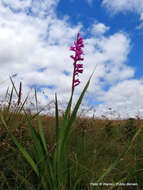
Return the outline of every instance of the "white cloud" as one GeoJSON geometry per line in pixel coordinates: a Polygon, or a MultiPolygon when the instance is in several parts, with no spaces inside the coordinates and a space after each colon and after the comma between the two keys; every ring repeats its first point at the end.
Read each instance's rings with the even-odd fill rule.
{"type": "MultiPolygon", "coordinates": [[[[30,89],[29,85],[51,85],[60,86],[59,90],[66,88],[67,91],[70,87],[70,76],[66,77],[62,74],[64,70],[71,70],[72,66],[71,61],[69,57],[69,45],[71,44],[72,40],[75,35],[79,30],[81,26],[73,27],[69,27],[65,20],[58,20],[53,13],[43,20],[39,17],[28,16],[23,12],[16,14],[9,9],[9,7],[4,7],[1,3],[0,18],[1,23],[0,26],[0,41],[1,45],[0,50],[0,63],[3,70],[3,76],[0,77],[2,82],[6,76],[9,76],[9,74],[18,73],[18,76],[16,80],[16,86],[19,87],[19,81],[22,80],[23,82],[23,88],[25,91],[24,96],[30,89]],[[40,72],[37,70],[45,68],[43,72],[40,72]],[[69,65],[67,66],[68,61],[69,65]]],[[[42,94],[41,97],[40,103],[46,102],[46,99],[42,94]]],[[[11,3],[12,7],[18,8],[18,4],[11,3]]]]}
{"type": "Polygon", "coordinates": [[[47,14],[50,15],[53,11],[57,4],[59,0],[47,0],[49,1],[43,0],[38,1],[36,0],[23,0],[25,1],[17,0],[2,0],[1,3],[3,6],[7,7],[12,10],[16,12],[17,11],[30,12],[28,13],[33,14],[41,17],[47,15],[47,14]]]}
{"type": "Polygon", "coordinates": [[[103,0],[102,3],[102,5],[106,7],[109,11],[111,14],[115,14],[120,12],[124,13],[127,12],[132,12],[136,13],[140,15],[140,19],[141,23],[135,28],[138,30],[140,30],[143,26],[143,0],[116,0],[103,0]]]}
{"type": "Polygon", "coordinates": [[[119,32],[119,33],[114,34],[107,38],[103,38],[103,40],[99,40],[97,44],[101,48],[104,53],[112,62],[117,64],[125,62],[127,58],[127,56],[130,50],[130,41],[128,37],[124,34],[119,32]]]}
{"type": "Polygon", "coordinates": [[[8,6],[9,6],[14,9],[21,9],[19,10],[24,9],[30,6],[31,4],[31,0],[26,0],[22,1],[16,0],[3,0],[1,1],[3,5],[8,6]]]}
{"type": "Polygon", "coordinates": [[[143,26],[143,11],[140,15],[140,19],[141,23],[135,28],[138,30],[140,30],[143,26]]]}
{"type": "Polygon", "coordinates": [[[143,110],[142,112],[143,106],[142,102],[143,92],[143,81],[141,80],[129,79],[131,80],[125,80],[114,86],[110,88],[111,89],[107,92],[105,94],[103,97],[100,97],[100,101],[104,101],[104,105],[101,105],[101,109],[102,107],[104,111],[102,112],[108,112],[109,115],[110,113],[110,111],[108,110],[109,106],[113,110],[115,111],[116,117],[117,117],[119,113],[122,118],[127,116],[128,117],[132,117],[138,114],[139,110],[141,114],[143,114],[143,110]]]}
{"type": "Polygon", "coordinates": [[[106,7],[111,11],[115,13],[120,12],[129,11],[139,13],[139,14],[142,13],[143,9],[143,0],[134,0],[136,1],[130,0],[111,0],[113,1],[109,0],[103,0],[102,4],[106,7]]]}
{"type": "MultiPolygon", "coordinates": [[[[23,100],[30,91],[33,84],[40,88],[41,86],[41,91],[38,91],[38,99],[41,105],[45,106],[46,104],[54,99],[54,93],[57,92],[59,101],[60,101],[63,107],[69,99],[71,90],[73,63],[69,56],[73,53],[69,51],[69,47],[72,45],[78,31],[87,33],[82,31],[82,24],[75,26],[70,25],[66,17],[62,20],[58,19],[54,11],[57,2],[52,4],[53,1],[47,1],[47,4],[37,5],[39,4],[32,4],[33,15],[27,15],[25,11],[31,6],[31,1],[2,1],[10,5],[5,7],[1,2],[0,5],[0,65],[2,69],[0,77],[0,81],[4,81],[6,77],[15,73],[19,74],[14,79],[16,87],[19,88],[19,82],[22,81],[23,88],[23,100]],[[22,8],[22,6],[24,8],[18,14],[14,11],[22,8]],[[51,10],[46,16],[46,7],[51,10]],[[63,72],[65,70],[70,74],[66,76],[63,72]],[[46,87],[53,85],[55,88],[51,89],[46,87]],[[24,3],[23,6],[19,3],[24,3]]],[[[120,90],[113,90],[116,86],[122,90],[123,90],[122,83],[124,81],[129,81],[138,88],[142,88],[142,84],[138,82],[135,83],[132,79],[134,76],[134,69],[131,67],[126,65],[127,58],[131,48],[131,43],[129,38],[126,33],[119,32],[109,36],[104,36],[104,33],[110,28],[101,23],[93,23],[90,37],[84,39],[85,46],[84,51],[84,73],[80,76],[81,84],[75,89],[74,104],[78,98],[95,66],[97,65],[95,73],[91,80],[84,102],[85,104],[89,101],[88,96],[94,101],[103,101],[103,104],[97,107],[99,113],[102,113],[101,108],[109,104],[113,97],[113,104],[115,101],[113,95],[114,93],[117,98],[120,90]],[[108,85],[110,89],[106,92],[104,88],[108,85]]],[[[0,83],[2,97],[4,97],[7,87],[12,85],[10,82],[5,82],[3,87],[0,83]]],[[[118,104],[122,105],[124,103],[124,99],[119,98],[119,102],[115,105],[117,109],[118,104]]],[[[32,93],[30,95],[29,101],[35,102],[32,93]]],[[[84,107],[88,108],[88,104],[84,107]]]]}
{"type": "Polygon", "coordinates": [[[142,11],[140,18],[141,21],[143,21],[143,13],[142,11]]]}
{"type": "MultiPolygon", "coordinates": [[[[130,0],[102,0],[102,5],[113,15],[119,13],[133,12],[138,14],[139,16],[140,14],[140,19],[141,23],[135,28],[138,30],[140,30],[143,26],[143,0],[134,0],[136,1],[130,0]]],[[[104,25],[103,27],[104,23],[101,27],[101,24],[99,27],[99,31],[103,29],[104,32],[104,25]]],[[[93,2],[93,0],[88,0],[88,3],[90,6],[93,2]]],[[[95,28],[95,32],[96,30],[97,25],[95,28]]],[[[93,30],[94,32],[94,29],[93,30]]],[[[98,29],[97,30],[98,32],[98,29]]]]}
{"type": "Polygon", "coordinates": [[[96,23],[92,25],[91,32],[93,35],[102,35],[107,31],[109,30],[109,27],[106,26],[102,23],[96,23]]]}

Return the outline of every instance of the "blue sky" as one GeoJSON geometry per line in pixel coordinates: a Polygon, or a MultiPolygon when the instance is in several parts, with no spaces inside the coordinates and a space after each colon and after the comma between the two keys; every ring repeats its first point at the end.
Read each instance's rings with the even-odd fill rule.
{"type": "Polygon", "coordinates": [[[131,11],[116,13],[114,16],[110,11],[105,8],[101,2],[104,2],[99,0],[95,1],[89,1],[93,3],[87,3],[89,2],[85,0],[84,1],[78,0],[70,0],[72,1],[61,0],[58,5],[57,8],[57,15],[60,19],[61,18],[66,15],[70,16],[69,17],[69,21],[73,24],[77,24],[80,22],[83,24],[84,30],[88,30],[86,29],[91,26],[95,21],[103,23],[107,26],[111,27],[110,28],[106,35],[110,35],[120,31],[126,32],[128,34],[132,41],[132,48],[131,52],[128,57],[128,61],[130,65],[135,66],[137,70],[136,75],[136,77],[141,77],[142,75],[141,67],[142,65],[142,48],[143,31],[141,27],[140,30],[137,30],[137,27],[141,24],[140,19],[140,14],[138,14],[134,11],[130,12],[131,11]]]}
{"type": "MultiPolygon", "coordinates": [[[[0,61],[1,71],[0,80],[4,83],[0,83],[1,91],[1,97],[4,97],[7,87],[11,87],[11,83],[7,78],[17,72],[17,76],[13,77],[17,89],[21,80],[23,87],[23,100],[29,93],[29,102],[34,101],[32,88],[36,87],[38,92],[38,99],[41,107],[51,103],[51,107],[45,107],[45,113],[54,112],[54,94],[57,92],[61,111],[65,106],[69,99],[71,91],[72,75],[73,68],[70,56],[72,54],[69,50],[79,31],[84,40],[84,71],[80,78],[81,84],[76,87],[74,96],[73,105],[74,105],[94,68],[96,67],[96,70],[82,104],[79,113],[92,116],[94,112],[96,117],[103,115],[110,118],[118,118],[135,117],[138,113],[141,117],[143,114],[143,103],[142,99],[143,95],[142,52],[143,26],[143,0],[85,0],[39,0],[2,0],[0,3],[0,61]]],[[[27,107],[32,104],[27,103],[27,107]]]]}

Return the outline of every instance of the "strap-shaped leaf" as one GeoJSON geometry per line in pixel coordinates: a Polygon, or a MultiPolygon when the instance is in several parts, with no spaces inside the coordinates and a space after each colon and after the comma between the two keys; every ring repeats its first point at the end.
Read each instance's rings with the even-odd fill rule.
{"type": "Polygon", "coordinates": [[[65,144],[67,137],[68,139],[68,133],[69,135],[70,128],[74,121],[78,110],[81,103],[84,95],[87,90],[88,87],[92,76],[93,74],[93,72],[89,79],[85,87],[84,88],[84,89],[81,94],[76,104],[69,120],[65,129],[64,140],[63,139],[63,144],[65,144]]]}
{"type": "Polygon", "coordinates": [[[46,143],[45,135],[44,135],[42,123],[41,123],[39,115],[38,116],[38,123],[39,131],[42,143],[46,153],[48,156],[48,151],[46,143]]]}
{"type": "Polygon", "coordinates": [[[13,88],[12,88],[9,101],[7,109],[8,113],[11,105],[13,93],[13,88]]]}
{"type": "Polygon", "coordinates": [[[59,128],[59,120],[58,107],[57,94],[55,94],[55,106],[56,120],[56,144],[58,142],[59,128]]]}
{"type": "Polygon", "coordinates": [[[38,176],[39,176],[39,172],[38,168],[36,164],[28,153],[23,147],[20,143],[19,144],[16,138],[15,138],[9,130],[9,128],[6,123],[4,119],[2,114],[0,112],[0,115],[2,122],[8,131],[8,132],[12,138],[14,142],[18,148],[19,150],[23,155],[29,163],[37,175],[38,176]]]}
{"type": "Polygon", "coordinates": [[[36,164],[29,154],[20,143],[19,144],[15,137],[11,134],[10,134],[14,142],[15,143],[19,150],[23,155],[29,163],[37,175],[38,177],[40,175],[39,172],[38,168],[36,164]]]}

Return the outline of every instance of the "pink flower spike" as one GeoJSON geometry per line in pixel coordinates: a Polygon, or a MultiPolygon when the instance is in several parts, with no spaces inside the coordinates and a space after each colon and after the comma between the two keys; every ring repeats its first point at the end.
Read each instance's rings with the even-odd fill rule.
{"type": "Polygon", "coordinates": [[[71,45],[70,50],[75,52],[75,55],[71,55],[70,57],[74,60],[73,66],[74,65],[73,79],[72,84],[72,94],[74,90],[74,87],[80,84],[80,82],[78,78],[76,80],[75,78],[77,75],[78,77],[80,72],[80,74],[83,73],[83,64],[79,64],[76,62],[81,61],[82,61],[85,59],[81,57],[83,55],[83,51],[82,49],[84,46],[83,42],[83,38],[81,36],[80,38],[80,33],[77,33],[77,39],[78,40],[74,41],[74,46],[72,46],[71,45]]]}

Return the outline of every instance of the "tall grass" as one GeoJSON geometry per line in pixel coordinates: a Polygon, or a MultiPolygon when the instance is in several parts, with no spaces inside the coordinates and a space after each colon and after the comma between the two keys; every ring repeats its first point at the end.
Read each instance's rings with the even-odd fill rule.
{"type": "MultiPolygon", "coordinates": [[[[143,166],[142,163],[142,147],[143,143],[142,138],[142,126],[133,125],[138,129],[134,134],[132,139],[125,139],[126,135],[126,131],[124,129],[130,124],[124,121],[120,127],[108,121],[93,120],[79,118],[75,119],[73,125],[68,132],[68,138],[64,139],[64,136],[60,136],[60,132],[64,133],[62,129],[62,125],[65,116],[62,118],[53,118],[47,117],[47,119],[37,114],[36,121],[35,121],[25,112],[25,121],[22,115],[16,118],[20,120],[17,124],[14,119],[8,126],[1,111],[1,121],[7,132],[7,137],[5,141],[5,147],[4,151],[6,154],[2,154],[0,163],[5,161],[9,165],[6,171],[4,168],[0,174],[0,178],[5,185],[2,189],[11,189],[15,183],[14,180],[17,181],[17,189],[55,189],[101,189],[101,187],[89,185],[91,183],[110,182],[128,182],[133,183],[137,182],[140,186],[137,188],[141,190],[143,172],[142,171],[143,166]],[[17,134],[13,127],[18,128],[14,125],[20,126],[22,116],[26,123],[24,131],[31,132],[23,134],[21,140],[19,131],[17,134]],[[110,136],[107,130],[107,126],[111,125],[110,129],[110,136]],[[63,145],[63,140],[68,144],[63,145]],[[12,180],[12,176],[16,176],[16,178],[12,180]],[[10,139],[9,138],[13,139],[14,145],[10,139]],[[62,137],[62,142],[58,139],[62,137]],[[58,123],[54,126],[54,122],[58,123]],[[11,166],[15,165],[14,168],[11,166]]],[[[58,105],[55,100],[56,110],[58,110],[58,105]]],[[[103,186],[102,189],[106,189],[108,188],[103,186]]],[[[121,189],[124,187],[114,187],[121,189]]],[[[15,117],[15,114],[10,116],[15,117]]],[[[55,98],[57,100],[56,95],[55,98]]]]}

